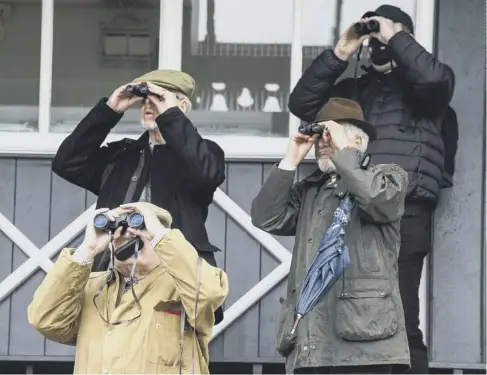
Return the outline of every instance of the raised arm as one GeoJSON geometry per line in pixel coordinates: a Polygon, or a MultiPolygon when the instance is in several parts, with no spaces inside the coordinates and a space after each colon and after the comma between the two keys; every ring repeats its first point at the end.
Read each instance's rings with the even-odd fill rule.
{"type": "Polygon", "coordinates": [[[354,197],[358,205],[370,220],[379,223],[387,223],[397,220],[403,215],[404,209],[404,202],[407,190],[408,182],[407,174],[403,169],[396,165],[391,164],[372,166],[364,170],[360,166],[363,155],[358,149],[348,147],[331,155],[331,159],[350,194],[354,197]]]}
{"type": "Polygon", "coordinates": [[[122,115],[115,112],[106,104],[106,100],[102,99],[98,103],[81,121],[70,135],[63,141],[54,158],[52,164],[52,171],[67,181],[90,191],[98,195],[103,173],[111,154],[114,152],[113,147],[101,146],[111,130],[119,121],[122,115]]]}
{"type": "Polygon", "coordinates": [[[211,336],[214,324],[214,313],[218,307],[222,305],[228,293],[228,279],[226,273],[221,269],[209,265],[206,261],[201,259],[199,264],[199,257],[195,248],[187,241],[182,233],[178,229],[173,229],[166,232],[162,239],[155,245],[155,250],[168,272],[173,278],[175,283],[176,289],[180,296],[182,304],[186,312],[189,323],[200,333],[207,336],[211,336]],[[199,292],[197,297],[196,290],[199,281],[199,292]],[[195,304],[197,302],[196,311],[195,304]]]}
{"type": "Polygon", "coordinates": [[[225,158],[223,150],[216,143],[209,140],[203,139],[191,122],[181,110],[177,107],[172,107],[167,110],[156,118],[157,125],[167,145],[178,157],[180,161],[180,166],[176,169],[188,188],[196,193],[201,189],[208,191],[213,191],[225,181],[225,158]]]}
{"type": "Polygon", "coordinates": [[[360,47],[367,36],[360,36],[354,33],[352,27],[348,27],[341,35],[334,49],[326,49],[316,58],[306,70],[291,93],[288,105],[290,112],[302,120],[309,122],[314,120],[317,113],[330,97],[336,97],[351,98],[355,84],[354,79],[344,79],[337,83],[338,78],[343,74],[348,66],[348,60],[360,47]]]}
{"type": "Polygon", "coordinates": [[[291,167],[287,170],[281,165],[280,167],[276,166],[273,167],[267,179],[254,199],[251,206],[251,217],[253,225],[262,230],[272,234],[284,236],[290,236],[295,235],[298,218],[301,205],[301,199],[302,189],[299,183],[294,184],[295,172],[291,167]]]}
{"type": "Polygon", "coordinates": [[[416,103],[420,104],[426,114],[437,115],[444,113],[448,106],[453,96],[455,84],[455,75],[451,68],[437,59],[422,46],[409,34],[401,30],[390,39],[387,48],[392,58],[397,64],[405,79],[411,85],[416,103]]]}
{"type": "Polygon", "coordinates": [[[349,98],[353,89],[353,80],[349,79],[345,79],[337,83],[337,79],[343,74],[348,65],[348,61],[344,61],[337,57],[335,53],[332,49],[326,49],[316,58],[306,70],[295,86],[290,95],[288,106],[289,110],[297,117],[304,121],[310,122],[314,120],[317,113],[328,100],[331,97],[342,97],[349,98]]]}
{"type": "Polygon", "coordinates": [[[50,340],[64,344],[71,344],[75,342],[79,327],[83,301],[84,290],[90,275],[91,265],[77,263],[73,258],[74,249],[64,249],[61,253],[58,259],[34,294],[33,300],[28,307],[28,321],[37,331],[50,340]]]}

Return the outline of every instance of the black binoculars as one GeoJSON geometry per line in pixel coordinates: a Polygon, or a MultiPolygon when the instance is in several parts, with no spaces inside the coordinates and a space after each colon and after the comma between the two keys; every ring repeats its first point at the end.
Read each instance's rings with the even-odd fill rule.
{"type": "Polygon", "coordinates": [[[353,28],[356,34],[361,35],[365,35],[369,34],[373,32],[378,32],[380,31],[380,27],[379,23],[375,20],[370,20],[366,22],[358,22],[353,25],[353,28]]]}
{"type": "Polygon", "coordinates": [[[147,85],[148,84],[142,83],[141,84],[131,85],[127,85],[125,89],[127,92],[133,95],[145,98],[150,94],[149,89],[147,85]]]}
{"type": "Polygon", "coordinates": [[[304,135],[308,135],[311,136],[315,134],[320,134],[318,135],[322,136],[325,129],[325,127],[316,123],[309,123],[307,124],[299,125],[298,132],[304,135]]]}
{"type": "Polygon", "coordinates": [[[114,232],[118,227],[123,227],[122,231],[125,232],[127,228],[142,229],[144,228],[144,219],[142,215],[137,212],[129,214],[122,214],[113,221],[104,213],[99,213],[94,217],[93,224],[97,229],[110,232],[114,232]]]}

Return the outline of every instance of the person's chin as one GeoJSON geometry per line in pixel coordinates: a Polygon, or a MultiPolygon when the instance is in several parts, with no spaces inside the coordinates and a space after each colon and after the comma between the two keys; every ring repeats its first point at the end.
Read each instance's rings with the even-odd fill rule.
{"type": "Polygon", "coordinates": [[[155,120],[151,119],[151,120],[146,119],[142,119],[141,121],[141,125],[143,129],[148,130],[154,130],[157,128],[157,124],[156,124],[155,120]]]}
{"type": "Polygon", "coordinates": [[[335,165],[332,163],[330,159],[326,158],[327,159],[319,159],[317,163],[320,170],[324,173],[329,173],[335,171],[336,169],[335,165]]]}

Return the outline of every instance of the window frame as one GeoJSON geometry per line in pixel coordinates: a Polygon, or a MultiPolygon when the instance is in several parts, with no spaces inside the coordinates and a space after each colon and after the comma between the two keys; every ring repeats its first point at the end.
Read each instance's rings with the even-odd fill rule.
{"type": "MultiPolygon", "coordinates": [[[[38,131],[34,132],[0,132],[0,156],[17,156],[46,157],[53,156],[62,142],[69,134],[64,133],[50,133],[51,115],[53,56],[54,0],[42,0],[39,98],[38,131]]],[[[182,51],[183,0],[160,0],[159,47],[158,65],[160,69],[181,69],[182,51]]],[[[288,141],[288,137],[266,137],[239,135],[214,135],[203,137],[218,143],[223,149],[228,160],[280,160],[284,155],[288,141]]],[[[435,0],[416,0],[415,37],[427,50],[432,51],[433,46],[435,23],[435,0]]],[[[290,71],[290,87],[294,87],[301,75],[303,58],[302,51],[302,12],[304,0],[293,0],[293,35],[291,48],[290,71]]],[[[290,113],[288,127],[290,135],[294,134],[299,126],[300,120],[290,113]]],[[[134,134],[110,134],[105,141],[110,142],[125,138],[133,138],[134,134]]],[[[306,158],[313,158],[312,151],[306,158]]]]}

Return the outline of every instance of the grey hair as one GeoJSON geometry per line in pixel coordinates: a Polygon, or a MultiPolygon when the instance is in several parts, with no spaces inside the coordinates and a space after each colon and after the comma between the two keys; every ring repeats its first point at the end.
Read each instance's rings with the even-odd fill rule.
{"type": "Polygon", "coordinates": [[[351,139],[355,137],[360,137],[362,140],[360,147],[360,152],[365,153],[367,149],[369,141],[369,137],[363,130],[352,124],[344,122],[339,123],[342,125],[348,138],[351,139]]]}
{"type": "Polygon", "coordinates": [[[191,111],[192,107],[192,103],[190,99],[185,95],[182,93],[178,91],[176,91],[174,92],[177,99],[181,101],[186,101],[187,105],[187,111],[185,112],[189,113],[191,111]]]}

